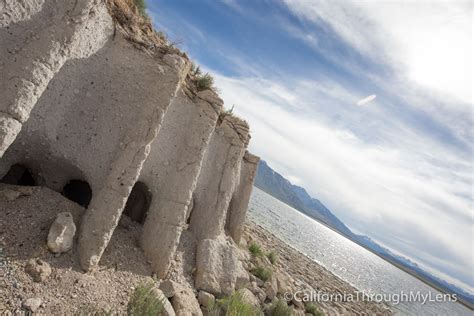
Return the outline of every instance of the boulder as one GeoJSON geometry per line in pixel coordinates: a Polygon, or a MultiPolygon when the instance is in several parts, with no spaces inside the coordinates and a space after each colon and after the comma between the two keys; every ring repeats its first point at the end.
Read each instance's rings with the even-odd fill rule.
{"type": "Polygon", "coordinates": [[[254,295],[258,298],[262,305],[264,303],[266,299],[266,294],[264,290],[262,288],[258,287],[255,290],[254,295]]]}
{"type": "Polygon", "coordinates": [[[30,298],[26,300],[22,303],[22,307],[28,311],[33,313],[37,311],[40,306],[41,306],[42,302],[41,298],[37,298],[37,297],[35,298],[30,298]]]}
{"type": "Polygon", "coordinates": [[[237,251],[233,243],[223,237],[219,237],[215,239],[204,239],[198,244],[196,258],[196,266],[195,285],[196,289],[205,291],[217,296],[226,295],[231,295],[235,290],[238,277],[240,286],[247,282],[243,267],[238,259],[237,251]]]}
{"type": "Polygon", "coordinates": [[[174,310],[169,300],[168,299],[160,289],[154,288],[152,289],[153,293],[162,301],[163,305],[163,309],[160,315],[165,316],[174,316],[176,315],[174,310]]]}
{"type": "Polygon", "coordinates": [[[165,280],[160,283],[159,287],[166,297],[169,298],[173,297],[177,291],[179,291],[182,286],[176,282],[175,282],[171,280],[165,280]]]}
{"type": "Polygon", "coordinates": [[[50,251],[54,253],[62,253],[67,251],[71,249],[73,245],[73,241],[76,230],[76,227],[74,223],[72,214],[69,212],[63,212],[58,214],[55,220],[51,226],[49,232],[47,240],[47,245],[50,251]]]}
{"type": "Polygon", "coordinates": [[[52,271],[50,265],[46,262],[40,259],[30,259],[26,265],[25,268],[25,272],[31,276],[35,282],[44,282],[50,275],[52,271]]]}
{"type": "Polygon", "coordinates": [[[213,304],[215,300],[215,296],[205,291],[199,291],[198,296],[198,300],[199,304],[205,307],[207,307],[213,304]]]}
{"type": "Polygon", "coordinates": [[[243,301],[255,307],[260,307],[260,300],[249,290],[245,288],[246,289],[243,289],[239,290],[240,295],[241,293],[242,299],[243,301]]]}
{"type": "Polygon", "coordinates": [[[276,296],[278,292],[278,288],[276,279],[273,275],[271,278],[264,283],[264,289],[267,297],[271,300],[273,300],[276,296]]]}
{"type": "Polygon", "coordinates": [[[250,280],[249,273],[243,268],[241,264],[238,264],[238,267],[236,273],[236,280],[235,289],[237,290],[245,288],[250,284],[250,280]]]}
{"type": "Polygon", "coordinates": [[[19,192],[15,190],[7,189],[3,189],[5,190],[0,191],[0,200],[7,201],[13,201],[17,199],[17,198],[21,196],[21,192],[19,192]]]}
{"type": "Polygon", "coordinates": [[[292,292],[292,280],[290,276],[285,273],[279,272],[279,273],[275,275],[276,282],[277,286],[277,293],[282,295],[288,292],[292,292]]]}
{"type": "Polygon", "coordinates": [[[179,286],[179,287],[174,294],[171,300],[171,303],[177,316],[201,316],[203,315],[198,302],[192,289],[184,286],[179,286]]]}

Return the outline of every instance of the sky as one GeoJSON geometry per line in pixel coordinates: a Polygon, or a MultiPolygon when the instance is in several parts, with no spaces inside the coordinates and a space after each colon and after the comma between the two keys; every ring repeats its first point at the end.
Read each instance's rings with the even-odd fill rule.
{"type": "Polygon", "coordinates": [[[320,200],[353,231],[366,235],[399,254],[411,259],[430,272],[474,294],[474,223],[473,160],[474,156],[473,69],[473,3],[457,1],[398,1],[248,0],[148,0],[148,12],[157,30],[161,30],[197,64],[214,76],[217,89],[227,108],[234,106],[234,112],[249,122],[252,136],[250,150],[269,163],[272,168],[320,200]]]}

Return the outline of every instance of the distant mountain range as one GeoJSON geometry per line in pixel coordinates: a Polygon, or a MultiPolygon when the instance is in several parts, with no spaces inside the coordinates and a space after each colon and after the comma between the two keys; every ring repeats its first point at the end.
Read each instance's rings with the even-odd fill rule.
{"type": "Polygon", "coordinates": [[[474,308],[474,295],[467,292],[456,286],[438,278],[422,269],[415,263],[404,257],[394,254],[388,249],[378,244],[369,237],[355,234],[340,220],[319,200],[310,196],[304,188],[294,185],[280,174],[271,169],[265,161],[261,159],[255,180],[255,186],[256,186],[269,194],[308,216],[325,225],[372,252],[410,274],[440,291],[452,294],[456,294],[461,303],[472,309],[474,308]]]}

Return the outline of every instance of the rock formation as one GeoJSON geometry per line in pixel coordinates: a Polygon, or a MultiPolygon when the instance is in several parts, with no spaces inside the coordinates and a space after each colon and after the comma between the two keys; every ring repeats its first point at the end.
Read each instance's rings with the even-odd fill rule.
{"type": "MultiPolygon", "coordinates": [[[[190,72],[191,63],[185,54],[170,45],[137,16],[124,0],[67,0],[61,1],[43,0],[2,0],[0,4],[0,69],[3,75],[0,81],[0,178],[11,184],[42,185],[59,192],[87,209],[81,220],[78,235],[79,261],[85,271],[97,266],[124,211],[134,219],[144,223],[140,244],[153,269],[161,279],[167,275],[183,231],[189,228],[196,240],[198,257],[197,266],[199,287],[212,294],[231,293],[249,276],[242,269],[234,246],[227,233],[238,243],[241,234],[258,158],[246,152],[250,137],[248,123],[223,110],[223,102],[213,90],[198,91],[194,74],[190,72]],[[215,251],[230,257],[209,259],[211,267],[221,271],[211,280],[212,271],[205,267],[204,257],[215,251]]],[[[181,305],[177,295],[174,305],[181,305]]]]}
{"type": "Polygon", "coordinates": [[[230,235],[238,245],[239,244],[243,233],[245,219],[256,172],[260,158],[246,151],[241,166],[239,185],[237,187],[234,191],[230,204],[227,216],[226,228],[228,229],[230,235]]]}
{"type": "Polygon", "coordinates": [[[190,229],[195,235],[198,240],[217,237],[224,233],[224,229],[227,216],[227,212],[232,194],[239,181],[241,163],[244,152],[249,140],[249,132],[247,123],[233,116],[223,114],[209,144],[194,195],[194,205],[191,212],[190,225],[190,229]]]}
{"type": "Polygon", "coordinates": [[[203,157],[208,145],[222,107],[222,101],[209,91],[202,91],[192,98],[180,91],[168,110],[165,120],[156,139],[153,144],[150,155],[140,175],[140,181],[151,184],[150,188],[153,196],[151,206],[144,227],[141,245],[151,262],[158,276],[164,277],[169,266],[179,241],[180,236],[187,219],[188,210],[201,168],[203,157]],[[160,236],[160,240],[156,243],[156,236],[160,236]]]}

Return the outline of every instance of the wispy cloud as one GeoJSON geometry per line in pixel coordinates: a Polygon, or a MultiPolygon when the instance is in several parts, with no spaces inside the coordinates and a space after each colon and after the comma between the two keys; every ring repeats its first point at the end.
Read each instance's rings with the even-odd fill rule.
{"type": "MultiPolygon", "coordinates": [[[[236,104],[235,112],[249,121],[253,135],[251,149],[266,159],[282,173],[291,176],[330,206],[345,222],[361,231],[374,237],[396,251],[435,271],[449,269],[451,278],[466,289],[473,291],[474,286],[469,268],[472,263],[471,242],[473,221],[472,216],[472,199],[469,192],[472,186],[470,162],[458,157],[441,143],[436,143],[424,134],[398,128],[396,124],[382,124],[372,131],[370,122],[364,121],[359,122],[369,133],[382,133],[385,141],[374,144],[365,141],[347,126],[332,124],[331,114],[308,115],[307,109],[296,109],[287,103],[287,99],[260,92],[269,81],[260,84],[253,78],[231,78],[219,75],[215,78],[226,103],[236,104]],[[430,264],[434,259],[451,262],[450,267],[430,264]],[[398,242],[390,236],[404,236],[404,241],[398,242]]],[[[331,101],[326,97],[332,93],[323,89],[303,91],[295,86],[307,86],[306,82],[297,83],[292,79],[294,91],[298,91],[293,103],[306,103],[312,99],[314,109],[319,107],[320,99],[325,100],[325,105],[339,111],[339,99],[353,94],[349,91],[345,91],[331,101]]],[[[384,110],[367,113],[366,120],[383,120],[384,110]]],[[[357,108],[345,107],[351,111],[358,112],[357,108]]],[[[271,86],[280,87],[281,83],[275,82],[271,86]]]]}
{"type": "Polygon", "coordinates": [[[376,99],[376,95],[375,94],[371,94],[373,95],[370,95],[362,99],[357,102],[357,105],[360,106],[366,105],[376,99]]]}
{"type": "Polygon", "coordinates": [[[416,83],[457,99],[470,107],[472,104],[472,46],[473,37],[472,26],[474,11],[473,3],[469,1],[432,1],[428,6],[426,2],[409,2],[405,3],[382,1],[366,1],[284,0],[289,9],[299,17],[317,24],[323,24],[330,28],[359,52],[385,63],[389,63],[403,72],[400,75],[416,83]]]}
{"type": "Polygon", "coordinates": [[[326,204],[353,229],[370,236],[396,252],[412,259],[434,273],[474,293],[472,238],[473,216],[473,152],[474,142],[471,91],[472,41],[470,28],[472,4],[465,2],[410,2],[398,3],[383,1],[338,1],[282,0],[278,2],[255,2],[255,7],[249,8],[235,1],[227,0],[223,2],[204,2],[189,11],[184,19],[163,9],[158,17],[164,25],[192,37],[186,43],[193,58],[215,74],[216,84],[229,108],[235,103],[235,112],[249,121],[252,135],[251,150],[269,162],[276,170],[307,189],[326,204]],[[226,18],[212,23],[212,18],[194,13],[198,9],[222,13],[213,18],[226,18]],[[208,28],[204,31],[193,24],[193,18],[199,19],[200,25],[208,28]]]}

